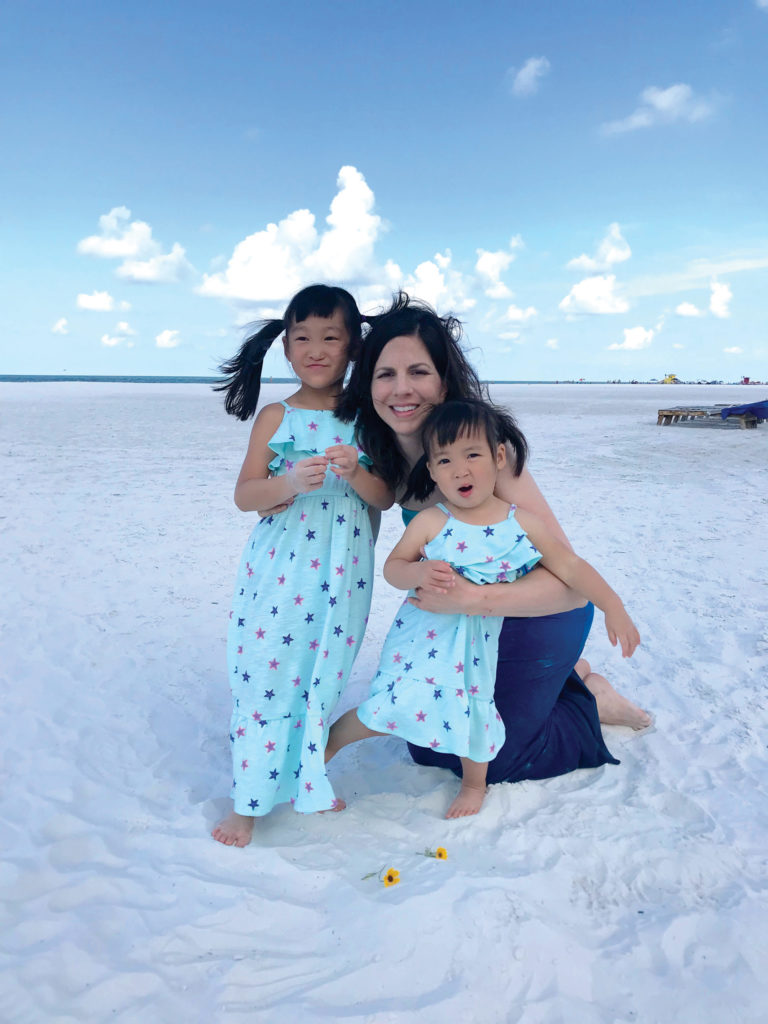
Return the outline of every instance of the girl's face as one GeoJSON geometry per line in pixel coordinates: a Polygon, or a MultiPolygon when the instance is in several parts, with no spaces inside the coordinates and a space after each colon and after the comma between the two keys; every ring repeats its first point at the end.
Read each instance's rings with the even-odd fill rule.
{"type": "Polygon", "coordinates": [[[343,381],[348,363],[349,336],[341,310],[336,310],[331,317],[308,316],[306,320],[292,324],[285,333],[284,344],[285,354],[295,373],[304,385],[315,390],[324,390],[339,384],[343,381]]]}
{"type": "Polygon", "coordinates": [[[422,340],[416,335],[405,335],[393,338],[384,347],[374,368],[371,386],[371,393],[374,409],[381,419],[400,437],[417,434],[431,409],[445,400],[446,388],[422,340]]]}
{"type": "Polygon", "coordinates": [[[492,447],[484,431],[474,431],[459,436],[453,443],[441,446],[436,444],[431,447],[427,467],[430,475],[441,492],[449,502],[461,508],[471,509],[477,507],[493,495],[498,473],[506,461],[506,451],[503,443],[492,447]]]}

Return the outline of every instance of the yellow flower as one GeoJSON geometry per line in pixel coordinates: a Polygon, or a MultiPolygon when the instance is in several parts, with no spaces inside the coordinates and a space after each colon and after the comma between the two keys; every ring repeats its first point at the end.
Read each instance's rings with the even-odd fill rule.
{"type": "Polygon", "coordinates": [[[382,878],[383,883],[387,887],[398,884],[400,880],[399,871],[392,868],[386,870],[382,878]]]}
{"type": "Polygon", "coordinates": [[[448,855],[446,850],[442,847],[438,847],[435,852],[436,859],[446,860],[448,855]]]}

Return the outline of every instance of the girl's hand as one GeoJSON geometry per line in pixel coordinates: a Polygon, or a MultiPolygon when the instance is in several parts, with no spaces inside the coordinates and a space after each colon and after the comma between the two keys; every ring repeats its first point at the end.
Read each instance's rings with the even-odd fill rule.
{"type": "Polygon", "coordinates": [[[325,455],[317,455],[298,461],[285,475],[297,493],[306,493],[317,489],[322,486],[329,461],[325,455]]]}
{"type": "Polygon", "coordinates": [[[640,643],[640,635],[634,623],[622,606],[619,610],[612,610],[605,614],[605,624],[610,642],[615,647],[620,642],[623,657],[631,657],[640,643]]]}
{"type": "Polygon", "coordinates": [[[416,589],[418,593],[446,594],[454,587],[456,574],[448,563],[438,560],[427,560],[418,563],[419,581],[416,589]]]}
{"type": "Polygon", "coordinates": [[[341,444],[327,447],[325,454],[329,461],[332,471],[338,476],[350,480],[357,472],[359,468],[358,452],[355,446],[341,444]]]}

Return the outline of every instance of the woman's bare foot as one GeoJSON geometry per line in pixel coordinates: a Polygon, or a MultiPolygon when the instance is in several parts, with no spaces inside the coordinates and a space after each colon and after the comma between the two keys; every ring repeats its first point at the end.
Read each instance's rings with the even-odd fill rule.
{"type": "Polygon", "coordinates": [[[244,816],[232,811],[228,816],[216,825],[211,834],[214,839],[228,846],[245,847],[250,843],[254,825],[254,817],[244,816]]]}
{"type": "Polygon", "coordinates": [[[627,726],[635,730],[644,729],[651,725],[653,720],[650,714],[619,694],[604,676],[591,671],[590,663],[582,658],[576,663],[575,670],[595,698],[600,722],[606,725],[614,725],[627,726]]]}
{"type": "Polygon", "coordinates": [[[479,788],[462,783],[459,793],[448,809],[445,817],[449,819],[470,816],[478,813],[483,803],[486,792],[485,784],[479,788]]]}

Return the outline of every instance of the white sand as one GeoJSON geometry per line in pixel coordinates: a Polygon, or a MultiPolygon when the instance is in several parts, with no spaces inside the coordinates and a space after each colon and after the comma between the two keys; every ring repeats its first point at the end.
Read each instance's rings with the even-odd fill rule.
{"type": "MultiPolygon", "coordinates": [[[[451,776],[412,765],[397,739],[367,742],[340,754],[331,773],[348,811],[305,818],[284,807],[256,824],[254,843],[244,850],[222,847],[207,833],[229,805],[228,690],[224,666],[227,610],[236,563],[254,518],[237,512],[230,499],[249,429],[223,414],[219,398],[197,385],[0,384],[3,556],[0,730],[3,752],[0,1021],[16,1024],[79,1022],[523,1022],[527,1024],[761,1024],[768,1019],[768,827],[765,681],[768,676],[768,425],[754,431],[656,426],[656,409],[668,402],[741,402],[766,397],[760,389],[639,386],[507,386],[494,390],[516,410],[533,450],[532,470],[580,553],[593,560],[622,594],[644,637],[643,648],[627,663],[609,646],[599,616],[586,652],[623,692],[654,712],[657,727],[643,734],[608,727],[606,741],[623,763],[552,780],[493,787],[479,817],[448,823],[441,818],[456,786],[451,776]],[[392,889],[360,876],[385,866],[399,869],[402,883],[392,889]],[[449,850],[446,863],[416,856],[437,844],[449,850]]],[[[362,698],[399,595],[378,578],[370,629],[342,708],[362,698]]],[[[380,563],[399,534],[398,516],[388,513],[379,544],[380,563]]]]}

